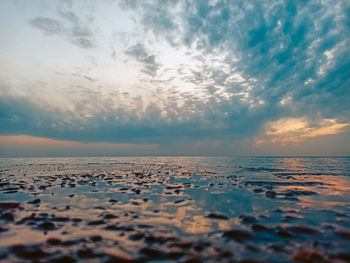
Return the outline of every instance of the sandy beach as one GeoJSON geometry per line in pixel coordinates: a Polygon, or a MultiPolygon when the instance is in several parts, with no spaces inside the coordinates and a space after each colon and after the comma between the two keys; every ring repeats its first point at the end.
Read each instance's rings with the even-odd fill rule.
{"type": "Polygon", "coordinates": [[[7,262],[188,262],[350,262],[350,255],[347,249],[350,244],[350,201],[349,158],[285,158],[257,157],[218,158],[174,157],[141,158],[65,158],[31,159],[1,159],[0,204],[0,260],[7,262]]]}

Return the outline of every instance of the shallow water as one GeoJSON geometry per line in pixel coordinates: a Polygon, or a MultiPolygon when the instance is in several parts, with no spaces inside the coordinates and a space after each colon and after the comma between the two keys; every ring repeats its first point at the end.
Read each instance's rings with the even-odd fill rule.
{"type": "Polygon", "coordinates": [[[244,157],[226,158],[204,157],[152,157],[126,158],[68,158],[0,159],[0,260],[12,262],[34,261],[45,262],[73,262],[77,261],[98,262],[280,262],[350,262],[350,157],[244,157]]]}

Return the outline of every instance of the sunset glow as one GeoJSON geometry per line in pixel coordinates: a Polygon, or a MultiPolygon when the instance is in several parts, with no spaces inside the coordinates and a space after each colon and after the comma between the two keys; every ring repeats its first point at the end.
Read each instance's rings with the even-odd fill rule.
{"type": "Polygon", "coordinates": [[[0,262],[48,262],[211,263],[244,262],[307,263],[343,263],[350,261],[350,0],[42,0],[0,0],[0,262]]]}
{"type": "Polygon", "coordinates": [[[1,141],[11,140],[14,144],[6,143],[6,150],[0,149],[0,156],[30,155],[30,147],[50,147],[50,155],[66,149],[67,154],[75,155],[74,148],[95,147],[91,154],[103,154],[103,149],[116,149],[116,154],[122,154],[123,149],[136,149],[125,154],[226,155],[265,155],[286,153],[290,144],[299,145],[293,154],[349,154],[350,144],[349,43],[348,2],[342,0],[332,3],[325,1],[308,2],[264,1],[258,4],[254,1],[239,1],[233,4],[223,1],[60,1],[25,1],[5,0],[0,3],[0,91],[0,136],[32,136],[31,143],[23,137],[3,137],[1,141]]]}
{"type": "MultiPolygon", "coordinates": [[[[329,135],[335,135],[341,133],[344,129],[350,125],[349,123],[336,123],[336,119],[324,119],[322,120],[314,126],[305,119],[303,118],[288,118],[284,119],[281,119],[275,122],[269,122],[267,125],[266,134],[272,143],[277,144],[285,145],[289,143],[300,143],[308,139],[313,138],[329,135]]],[[[260,145],[263,143],[260,141],[260,145]]]]}

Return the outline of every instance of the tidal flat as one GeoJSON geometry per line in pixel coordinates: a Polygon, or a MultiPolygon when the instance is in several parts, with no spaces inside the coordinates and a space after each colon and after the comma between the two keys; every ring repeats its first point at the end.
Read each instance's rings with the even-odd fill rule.
{"type": "Polygon", "coordinates": [[[0,158],[0,262],[181,262],[186,263],[209,262],[350,262],[350,157],[137,157],[127,157],[113,158],[0,158]]]}

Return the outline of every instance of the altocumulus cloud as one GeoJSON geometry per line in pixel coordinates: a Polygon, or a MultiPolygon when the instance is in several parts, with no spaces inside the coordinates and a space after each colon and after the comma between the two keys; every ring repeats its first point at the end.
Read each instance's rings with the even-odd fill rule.
{"type": "Polygon", "coordinates": [[[44,17],[37,17],[33,18],[30,22],[31,25],[41,30],[47,34],[57,35],[61,35],[65,37],[70,40],[74,44],[84,48],[90,48],[94,46],[94,41],[91,30],[87,23],[83,26],[78,16],[71,12],[65,12],[61,10],[58,12],[60,20],[44,17]]]}
{"type": "MultiPolygon", "coordinates": [[[[252,141],[260,136],[259,145],[275,134],[271,130],[271,124],[296,125],[298,133],[290,143],[328,134],[326,130],[316,130],[325,123],[330,127],[328,135],[338,133],[350,123],[350,14],[350,3],[346,1],[217,1],[125,1],[118,2],[120,7],[136,24],[137,32],[130,32],[127,37],[128,41],[118,54],[127,61],[132,59],[139,63],[140,68],[136,86],[143,91],[137,94],[131,89],[126,93],[116,91],[106,94],[95,88],[86,89],[85,98],[87,103],[79,103],[79,99],[71,100],[72,107],[64,109],[6,92],[1,93],[1,134],[25,134],[61,139],[85,141],[137,142],[163,144],[181,139],[186,141],[191,140],[252,141]],[[175,64],[165,62],[168,54],[181,61],[175,64]],[[301,119],[305,130],[301,131],[297,126],[301,119]],[[296,120],[296,124],[290,124],[291,120],[296,120]],[[181,60],[175,54],[181,54],[181,60]]],[[[93,19],[83,21],[75,12],[58,10],[56,18],[34,17],[28,23],[46,34],[62,36],[81,48],[98,48],[98,38],[92,31],[93,19]]],[[[7,83],[7,89],[17,89],[7,83]]],[[[113,57],[119,59],[113,48],[113,57]]]]}
{"type": "Polygon", "coordinates": [[[151,76],[155,76],[156,72],[159,67],[158,63],[156,61],[156,57],[153,55],[149,55],[146,50],[144,46],[139,43],[129,48],[125,53],[130,56],[134,58],[143,65],[143,72],[151,76]]]}

